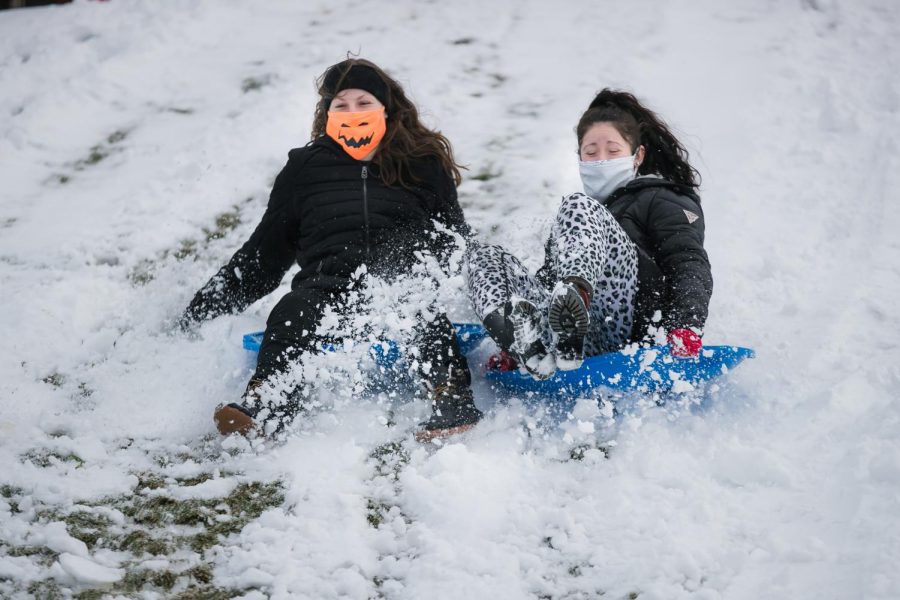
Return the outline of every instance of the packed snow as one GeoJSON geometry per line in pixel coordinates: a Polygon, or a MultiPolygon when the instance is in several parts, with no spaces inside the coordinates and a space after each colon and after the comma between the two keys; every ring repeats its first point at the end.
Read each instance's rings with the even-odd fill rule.
{"type": "MultiPolygon", "coordinates": [[[[862,598],[900,598],[900,312],[900,78],[900,6],[890,0],[543,2],[528,0],[366,3],[355,2],[83,0],[74,4],[0,12],[0,321],[5,341],[0,374],[0,597],[176,597],[207,589],[244,598],[862,598]],[[281,444],[217,438],[211,416],[216,403],[238,399],[253,362],[240,345],[242,333],[259,329],[287,284],[240,315],[217,318],[189,337],[173,326],[190,297],[252,232],[288,150],[307,142],[315,101],[314,78],[351,51],[375,61],[399,79],[432,126],[445,132],[468,171],[459,194],[468,219],[483,239],[505,245],[536,268],[550,220],[562,194],[580,190],[573,125],[596,91],[608,85],[633,91],[674,125],[699,169],[715,287],[705,343],[751,346],[758,356],[703,392],[663,407],[638,397],[614,416],[609,405],[582,399],[556,421],[516,398],[499,401],[485,385],[476,386],[477,402],[489,415],[474,431],[438,446],[419,446],[410,434],[429,408],[421,399],[389,399],[343,383],[350,359],[319,367],[323,403],[281,444]]],[[[438,290],[456,318],[471,321],[458,275],[438,290]]]]}

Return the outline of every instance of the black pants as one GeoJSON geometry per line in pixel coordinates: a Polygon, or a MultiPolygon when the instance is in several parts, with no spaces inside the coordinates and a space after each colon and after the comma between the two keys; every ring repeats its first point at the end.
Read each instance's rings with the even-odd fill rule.
{"type": "MultiPolygon", "coordinates": [[[[358,304],[353,306],[347,304],[348,286],[335,288],[298,287],[283,297],[269,315],[263,340],[260,349],[254,379],[264,381],[282,374],[305,352],[316,351],[320,343],[327,342],[340,342],[330,336],[320,336],[316,332],[325,308],[332,305],[338,312],[357,310],[361,308],[358,304]]],[[[451,377],[463,379],[466,383],[470,383],[470,375],[466,361],[460,352],[454,328],[444,313],[440,313],[431,321],[420,319],[406,340],[397,340],[407,342],[418,350],[417,362],[420,366],[418,373],[423,383],[432,385],[442,383],[451,377]]]]}

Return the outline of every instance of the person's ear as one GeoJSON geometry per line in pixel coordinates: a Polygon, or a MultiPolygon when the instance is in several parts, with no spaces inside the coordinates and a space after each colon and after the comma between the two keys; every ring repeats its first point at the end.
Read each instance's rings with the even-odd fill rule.
{"type": "Polygon", "coordinates": [[[644,146],[640,145],[635,153],[635,167],[639,167],[642,163],[645,157],[646,152],[644,146]]]}

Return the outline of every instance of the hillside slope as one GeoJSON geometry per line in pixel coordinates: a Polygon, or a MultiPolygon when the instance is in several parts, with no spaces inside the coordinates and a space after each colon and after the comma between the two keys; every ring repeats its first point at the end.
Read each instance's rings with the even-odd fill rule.
{"type": "MultiPolygon", "coordinates": [[[[117,0],[0,12],[0,323],[6,340],[0,370],[0,597],[98,597],[104,592],[146,597],[483,598],[893,598],[900,596],[900,427],[897,299],[900,295],[900,157],[900,9],[888,0],[570,2],[562,5],[533,1],[423,3],[287,2],[117,0]],[[704,178],[702,193],[716,286],[705,340],[755,347],[759,354],[699,407],[635,408],[612,425],[588,402],[558,428],[540,422],[519,402],[498,403],[481,387],[477,402],[493,411],[473,433],[438,448],[420,448],[408,433],[428,407],[412,402],[389,404],[338,393],[283,445],[254,447],[213,436],[212,407],[239,395],[251,367],[240,345],[241,333],[260,328],[278,292],[243,313],[206,323],[192,340],[171,326],[192,295],[252,231],[289,149],[306,143],[315,100],[313,79],[348,51],[359,51],[397,76],[434,126],[446,134],[469,171],[459,193],[468,219],[485,239],[511,247],[532,267],[542,259],[542,240],[562,193],[579,190],[573,126],[592,94],[606,85],[631,89],[678,128],[704,178]]],[[[467,317],[457,279],[444,291],[459,317],[467,317]]]]}

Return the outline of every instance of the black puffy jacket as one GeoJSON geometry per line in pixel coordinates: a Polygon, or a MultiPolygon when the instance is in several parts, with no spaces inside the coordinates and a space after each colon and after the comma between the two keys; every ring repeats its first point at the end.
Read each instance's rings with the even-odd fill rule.
{"type": "Polygon", "coordinates": [[[703,247],[705,224],[699,196],[692,189],[658,177],[640,177],[615,191],[603,203],[620,224],[637,246],[639,258],[638,281],[633,339],[640,340],[646,334],[649,324],[668,329],[693,327],[702,329],[706,321],[713,284],[708,255],[703,247]],[[660,320],[653,319],[656,311],[660,312],[660,320]]]}
{"type": "Polygon", "coordinates": [[[302,148],[290,150],[287,164],[276,178],[265,214],[249,239],[194,297],[184,314],[183,324],[241,310],[277,288],[286,272],[295,261],[301,268],[292,282],[292,289],[308,287],[334,289],[346,287],[352,274],[363,264],[370,273],[387,277],[406,271],[415,261],[415,251],[428,251],[440,258],[445,252],[450,237],[436,232],[432,219],[459,233],[469,233],[451,176],[433,159],[417,161],[411,167],[418,182],[410,190],[400,186],[386,186],[380,179],[376,165],[352,159],[329,137],[321,137],[302,148]]]}

